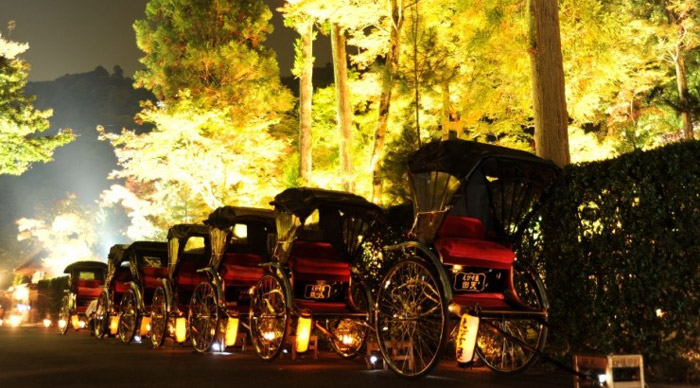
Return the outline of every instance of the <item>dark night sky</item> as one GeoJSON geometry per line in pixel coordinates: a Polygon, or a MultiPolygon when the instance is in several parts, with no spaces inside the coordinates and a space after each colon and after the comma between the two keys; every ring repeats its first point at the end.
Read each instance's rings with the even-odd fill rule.
{"type": "MultiPolygon", "coordinates": [[[[31,63],[30,81],[52,80],[65,74],[87,72],[100,65],[111,71],[113,65],[120,65],[128,76],[141,67],[138,59],[142,54],[136,46],[132,23],[143,16],[147,0],[0,0],[0,29],[6,37],[8,21],[16,21],[16,27],[10,36],[11,40],[29,43],[30,48],[22,57],[31,63]]],[[[288,75],[293,61],[293,41],[297,36],[292,30],[283,26],[281,17],[275,9],[283,4],[283,0],[265,0],[274,12],[273,22],[275,30],[268,39],[267,44],[277,51],[282,76],[288,75]]],[[[326,47],[324,40],[317,40],[315,47],[316,66],[322,66],[330,60],[330,46],[326,47]]]]}

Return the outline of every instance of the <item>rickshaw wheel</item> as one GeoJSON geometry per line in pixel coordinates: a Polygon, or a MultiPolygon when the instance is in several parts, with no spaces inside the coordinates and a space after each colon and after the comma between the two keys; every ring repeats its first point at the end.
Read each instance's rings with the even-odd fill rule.
{"type": "MultiPolygon", "coordinates": [[[[487,324],[480,324],[476,351],[479,357],[490,369],[503,374],[514,374],[522,372],[534,365],[539,358],[537,354],[508,339],[487,324]]],[[[494,324],[502,330],[511,335],[518,338],[541,352],[545,345],[548,332],[547,326],[534,319],[516,319],[499,318],[489,319],[490,323],[494,324]]],[[[533,309],[549,308],[544,288],[537,275],[516,267],[513,274],[513,280],[517,294],[521,301],[533,309]]]]}
{"type": "Polygon", "coordinates": [[[65,322],[65,324],[62,328],[59,324],[59,331],[61,335],[65,335],[68,330],[68,326],[71,322],[70,311],[70,295],[65,295],[62,299],[61,303],[61,307],[59,313],[59,321],[65,322]]]}
{"type": "MultiPolygon", "coordinates": [[[[369,332],[369,327],[358,319],[333,319],[327,321],[327,329],[337,337],[330,341],[334,350],[341,358],[348,359],[352,359],[358,356],[361,352],[366,342],[369,332]],[[353,343],[347,344],[344,343],[344,336],[349,336],[353,343]]],[[[357,309],[369,315],[370,309],[370,303],[366,287],[361,283],[352,283],[351,296],[353,303],[357,309]]]]}
{"type": "Polygon", "coordinates": [[[426,262],[415,256],[401,261],[391,268],[380,284],[375,312],[375,326],[379,346],[385,361],[392,370],[401,376],[409,378],[419,378],[429,373],[438,363],[446,342],[448,325],[446,303],[438,276],[426,262]]]}
{"type": "Polygon", "coordinates": [[[168,301],[167,300],[165,290],[163,287],[158,287],[154,293],[151,305],[151,318],[150,322],[151,330],[151,340],[153,347],[157,348],[162,346],[167,332],[168,315],[167,306],[168,301]]]}
{"type": "Polygon", "coordinates": [[[284,287],[280,279],[273,275],[267,273],[258,281],[251,299],[250,316],[250,328],[253,344],[258,355],[265,360],[271,361],[277,358],[284,347],[290,326],[290,319],[284,287]]]}
{"type": "Polygon", "coordinates": [[[97,339],[103,339],[107,332],[108,328],[109,314],[107,304],[107,295],[104,291],[98,298],[95,313],[93,332],[97,339]]]}
{"type": "Polygon", "coordinates": [[[217,304],[216,293],[214,288],[209,282],[203,282],[196,286],[191,298],[189,308],[188,318],[190,337],[191,343],[195,350],[201,353],[207,352],[218,335],[219,317],[219,312],[217,304]]]}
{"type": "Polygon", "coordinates": [[[121,299],[119,311],[119,319],[118,334],[121,341],[127,344],[131,343],[135,335],[138,324],[139,316],[137,305],[136,296],[133,290],[129,288],[123,295],[121,299]]]}

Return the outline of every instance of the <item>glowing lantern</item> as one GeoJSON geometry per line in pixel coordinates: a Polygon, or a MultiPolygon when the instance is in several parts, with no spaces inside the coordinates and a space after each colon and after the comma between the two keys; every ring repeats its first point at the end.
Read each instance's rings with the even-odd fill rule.
{"type": "Polygon", "coordinates": [[[225,337],[225,346],[234,346],[236,342],[238,332],[239,322],[239,318],[235,317],[230,317],[232,318],[228,318],[227,323],[225,337]]]}
{"type": "Polygon", "coordinates": [[[21,326],[20,325],[22,321],[22,316],[20,315],[11,315],[9,320],[10,324],[10,326],[15,327],[21,326]]]}
{"type": "Polygon", "coordinates": [[[58,321],[58,327],[62,329],[66,327],[67,323],[65,320],[62,319],[58,321]]]}
{"type": "Polygon", "coordinates": [[[78,315],[72,315],[71,318],[71,324],[74,329],[80,328],[79,327],[79,323],[80,321],[78,315]]]}
{"type": "Polygon", "coordinates": [[[183,343],[186,339],[187,335],[186,326],[186,318],[182,317],[176,319],[175,334],[176,341],[179,343],[183,343]]]}
{"type": "Polygon", "coordinates": [[[109,330],[111,335],[116,335],[118,330],[119,318],[116,316],[111,316],[110,319],[109,330]]]}
{"type": "Polygon", "coordinates": [[[82,320],[79,320],[78,322],[78,326],[80,329],[85,328],[86,324],[86,322],[82,320]]]}
{"type": "Polygon", "coordinates": [[[476,342],[479,324],[479,317],[473,316],[468,314],[464,314],[461,319],[456,344],[456,349],[457,361],[460,363],[464,363],[471,362],[473,358],[476,342]]]}
{"type": "Polygon", "coordinates": [[[47,328],[51,326],[51,320],[47,318],[43,320],[43,326],[47,328]]]}
{"type": "Polygon", "coordinates": [[[274,331],[268,331],[263,333],[263,338],[268,341],[273,341],[276,337],[276,335],[274,331]]]}
{"type": "Polygon", "coordinates": [[[299,317],[297,324],[296,339],[296,349],[298,353],[302,353],[307,351],[309,343],[311,331],[311,325],[312,321],[311,317],[305,317],[301,316],[303,317],[299,317]]]}
{"type": "Polygon", "coordinates": [[[145,336],[149,334],[150,330],[150,317],[143,317],[141,321],[140,330],[140,334],[141,336],[145,336]]]}

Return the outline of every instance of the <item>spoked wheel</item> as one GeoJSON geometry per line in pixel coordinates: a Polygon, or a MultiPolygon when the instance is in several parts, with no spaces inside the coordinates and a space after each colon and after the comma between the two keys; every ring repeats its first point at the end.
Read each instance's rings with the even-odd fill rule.
{"type": "MultiPolygon", "coordinates": [[[[361,319],[333,319],[327,321],[327,329],[336,337],[331,339],[331,344],[335,352],[343,358],[350,359],[355,358],[362,350],[369,334],[369,328],[367,320],[361,319]]],[[[353,283],[351,291],[351,296],[353,303],[358,310],[369,314],[370,306],[370,302],[364,286],[360,283],[353,283]]]]}
{"type": "Polygon", "coordinates": [[[118,334],[121,341],[125,343],[131,343],[136,333],[137,325],[138,327],[139,315],[135,293],[132,289],[128,289],[123,295],[121,299],[119,311],[119,319],[118,334]]]}
{"type": "Polygon", "coordinates": [[[207,351],[217,337],[217,331],[219,324],[219,314],[216,295],[214,287],[208,282],[198,284],[194,291],[190,301],[188,318],[191,342],[195,350],[201,353],[207,351]]]}
{"type": "Polygon", "coordinates": [[[375,324],[378,342],[385,361],[394,372],[406,378],[419,378],[430,372],[437,364],[446,342],[447,334],[447,309],[438,277],[428,264],[416,257],[411,257],[400,262],[390,269],[380,285],[377,301],[375,324]]]}
{"type": "Polygon", "coordinates": [[[168,303],[164,287],[158,287],[154,293],[151,305],[151,317],[150,321],[151,331],[151,341],[154,347],[161,347],[167,334],[168,316],[168,303]]]}
{"type": "Polygon", "coordinates": [[[94,322],[93,327],[93,333],[97,339],[102,339],[108,333],[109,315],[108,296],[106,292],[100,294],[97,300],[97,305],[96,305],[94,322]]]}
{"type": "Polygon", "coordinates": [[[69,326],[71,320],[70,301],[70,295],[65,295],[62,299],[61,303],[61,307],[59,313],[59,331],[61,335],[65,335],[68,329],[68,324],[69,326]]]}
{"type": "Polygon", "coordinates": [[[290,318],[284,289],[281,281],[275,276],[267,274],[260,279],[255,287],[251,302],[250,315],[250,327],[253,344],[259,356],[266,360],[273,360],[278,357],[284,345],[288,332],[290,318]]]}
{"type": "MultiPolygon", "coordinates": [[[[548,331],[546,325],[535,319],[514,319],[504,318],[491,319],[483,318],[479,330],[477,353],[487,366],[497,372],[507,374],[519,373],[531,367],[538,359],[538,355],[503,335],[485,322],[488,322],[539,351],[544,348],[548,331]]],[[[539,278],[534,274],[515,267],[513,275],[513,281],[518,297],[524,304],[533,309],[549,308],[543,285],[539,278]]]]}

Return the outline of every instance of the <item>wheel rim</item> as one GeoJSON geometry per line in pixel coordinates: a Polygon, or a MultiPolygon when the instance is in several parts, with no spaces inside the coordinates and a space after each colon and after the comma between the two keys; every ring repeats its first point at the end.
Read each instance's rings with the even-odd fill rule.
{"type": "Polygon", "coordinates": [[[281,351],[285,341],[289,325],[289,316],[286,301],[285,293],[281,283],[276,277],[269,275],[265,275],[259,281],[254,290],[251,302],[250,319],[251,323],[250,325],[253,342],[256,351],[260,357],[267,360],[271,360],[277,357],[281,351]]]}
{"type": "Polygon", "coordinates": [[[65,295],[63,298],[61,304],[61,308],[59,314],[59,321],[66,322],[62,328],[59,324],[59,332],[63,335],[67,333],[68,327],[70,323],[70,305],[69,307],[70,301],[69,296],[65,295]]]}
{"type": "Polygon", "coordinates": [[[154,347],[158,347],[162,346],[165,337],[167,333],[167,324],[168,320],[167,303],[165,289],[162,287],[158,287],[154,293],[151,306],[151,317],[150,321],[151,331],[151,341],[154,347]]]}
{"type": "Polygon", "coordinates": [[[120,304],[119,323],[119,336],[121,341],[128,344],[133,340],[137,324],[138,316],[138,311],[136,305],[136,299],[133,290],[129,290],[124,293],[120,304]]]}
{"type": "Polygon", "coordinates": [[[94,334],[97,339],[102,339],[106,333],[107,329],[107,301],[106,296],[103,292],[98,298],[95,314],[94,329],[94,334]]]}
{"type": "MultiPolygon", "coordinates": [[[[493,370],[502,373],[519,373],[533,365],[538,358],[536,354],[504,336],[488,324],[481,323],[479,330],[477,353],[487,366],[493,370]]],[[[547,331],[546,326],[536,320],[520,319],[510,319],[503,318],[490,320],[488,322],[509,334],[523,341],[534,348],[541,350],[545,346],[547,331]]],[[[514,270],[514,282],[517,294],[523,303],[534,309],[540,309],[546,304],[543,299],[544,291],[538,282],[527,272],[514,270]]]]}
{"type": "Polygon", "coordinates": [[[405,260],[394,266],[385,277],[381,284],[377,302],[376,327],[380,349],[387,364],[399,375],[415,378],[425,375],[437,364],[445,342],[446,326],[446,310],[437,279],[424,263],[417,260],[405,260]]]}
{"type": "Polygon", "coordinates": [[[194,348],[199,352],[206,352],[216,338],[219,319],[219,315],[215,291],[213,287],[208,283],[201,283],[195,289],[190,302],[188,318],[189,324],[191,342],[194,348]]]}

